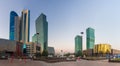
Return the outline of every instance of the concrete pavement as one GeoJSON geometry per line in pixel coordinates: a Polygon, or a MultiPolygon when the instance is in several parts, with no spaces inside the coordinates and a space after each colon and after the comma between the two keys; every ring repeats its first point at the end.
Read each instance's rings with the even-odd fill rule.
{"type": "Polygon", "coordinates": [[[12,63],[11,60],[0,60],[0,66],[120,66],[120,63],[110,63],[105,60],[103,61],[104,60],[98,61],[92,61],[84,60],[76,61],[64,62],[52,63],[48,63],[41,61],[35,61],[27,59],[26,61],[23,60],[21,61],[17,59],[14,59],[12,63]]]}

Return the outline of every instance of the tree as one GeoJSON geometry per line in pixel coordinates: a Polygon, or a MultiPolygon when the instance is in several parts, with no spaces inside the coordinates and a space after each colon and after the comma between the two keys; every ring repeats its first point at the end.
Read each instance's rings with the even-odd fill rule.
{"type": "Polygon", "coordinates": [[[74,55],[77,57],[82,56],[82,52],[80,50],[74,55]]]}
{"type": "Polygon", "coordinates": [[[37,57],[41,57],[41,53],[36,53],[35,56],[37,57]]]}
{"type": "Polygon", "coordinates": [[[64,53],[64,56],[69,57],[70,55],[70,53],[66,53],[65,55],[64,53]]]}
{"type": "Polygon", "coordinates": [[[43,50],[42,55],[43,56],[48,56],[48,51],[47,50],[43,50]]]}

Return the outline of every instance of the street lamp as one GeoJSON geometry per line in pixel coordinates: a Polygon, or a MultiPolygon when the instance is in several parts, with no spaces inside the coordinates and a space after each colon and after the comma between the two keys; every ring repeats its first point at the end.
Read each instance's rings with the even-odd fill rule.
{"type": "Polygon", "coordinates": [[[37,34],[37,46],[38,44],[38,37],[39,33],[35,33],[37,34]]]}
{"type": "MultiPolygon", "coordinates": [[[[82,39],[82,46],[83,44],[83,36],[84,32],[80,32],[82,39]]],[[[81,56],[82,54],[82,49],[81,51],[81,56]]]]}
{"type": "Polygon", "coordinates": [[[38,37],[39,33],[36,33],[37,37],[37,43],[36,48],[37,52],[39,47],[38,46],[38,37]]]}
{"type": "Polygon", "coordinates": [[[81,35],[85,34],[83,33],[85,32],[81,32],[81,35]]]}

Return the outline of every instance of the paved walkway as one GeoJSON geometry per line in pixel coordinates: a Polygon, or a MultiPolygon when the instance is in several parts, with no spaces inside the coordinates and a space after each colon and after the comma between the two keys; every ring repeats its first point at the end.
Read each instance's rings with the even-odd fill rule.
{"type": "Polygon", "coordinates": [[[24,61],[24,60],[21,61],[17,59],[14,59],[11,63],[11,60],[0,60],[0,66],[120,66],[120,63],[110,63],[106,61],[108,60],[95,61],[91,61],[83,60],[77,61],[65,62],[51,63],[46,63],[42,61],[38,61],[28,60],[24,61]]]}

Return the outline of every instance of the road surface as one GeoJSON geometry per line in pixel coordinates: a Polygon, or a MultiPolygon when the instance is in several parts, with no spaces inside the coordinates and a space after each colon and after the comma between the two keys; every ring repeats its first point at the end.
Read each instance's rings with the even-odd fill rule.
{"type": "Polygon", "coordinates": [[[30,59],[26,60],[22,60],[14,59],[12,61],[10,60],[0,60],[0,66],[120,66],[120,63],[110,63],[105,60],[99,61],[91,61],[83,60],[77,61],[65,62],[51,63],[47,63],[42,61],[38,61],[28,60],[30,59]]]}

